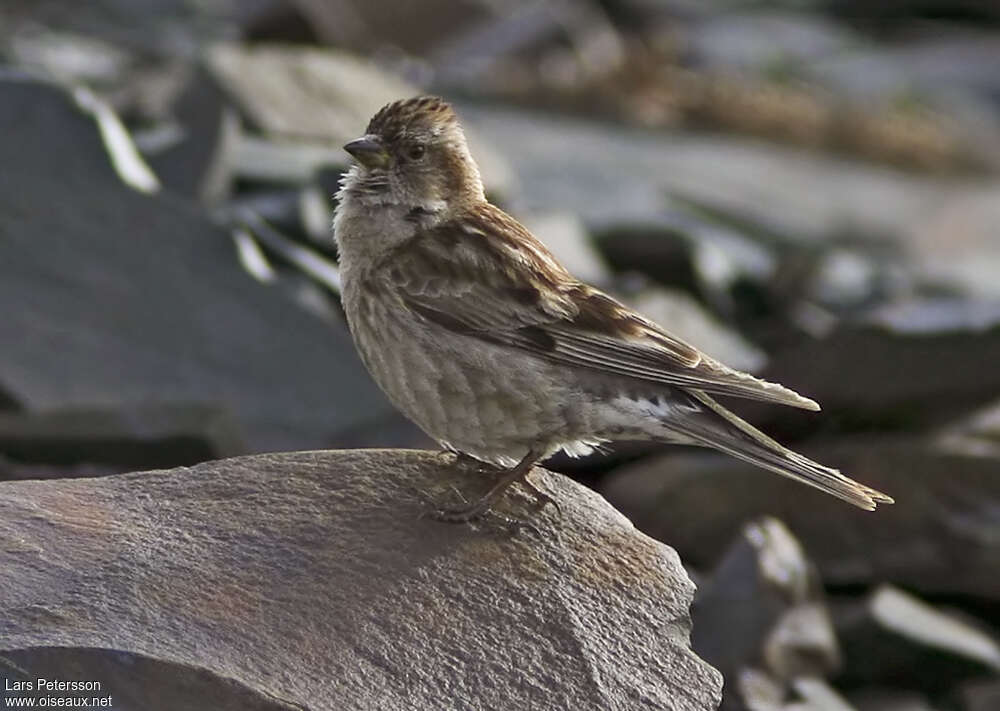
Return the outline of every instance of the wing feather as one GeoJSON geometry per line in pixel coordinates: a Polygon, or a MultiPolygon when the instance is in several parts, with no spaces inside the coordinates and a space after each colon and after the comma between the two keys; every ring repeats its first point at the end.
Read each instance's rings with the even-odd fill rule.
{"type": "Polygon", "coordinates": [[[818,410],[819,405],[789,389],[726,367],[603,293],[572,278],[525,228],[494,206],[485,205],[460,219],[425,231],[392,253],[380,272],[390,281],[387,285],[414,314],[451,331],[489,342],[517,348],[543,360],[643,381],[696,389],[715,394],[747,398],[818,410]]]}

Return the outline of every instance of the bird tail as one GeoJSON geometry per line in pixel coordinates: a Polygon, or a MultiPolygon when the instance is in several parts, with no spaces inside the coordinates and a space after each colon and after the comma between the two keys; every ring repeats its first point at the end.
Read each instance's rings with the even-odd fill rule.
{"type": "Polygon", "coordinates": [[[700,412],[691,416],[665,421],[670,430],[695,444],[714,448],[739,459],[811,486],[866,510],[874,510],[878,504],[895,503],[891,497],[842,475],[838,470],[822,465],[784,447],[699,391],[687,390],[688,394],[701,406],[700,412]]]}

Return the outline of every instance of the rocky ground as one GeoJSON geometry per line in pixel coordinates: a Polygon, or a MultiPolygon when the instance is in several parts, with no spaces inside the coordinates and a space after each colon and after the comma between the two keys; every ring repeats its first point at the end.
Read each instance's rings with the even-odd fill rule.
{"type": "MultiPolygon", "coordinates": [[[[608,2],[321,2],[310,0],[88,2],[11,0],[0,12],[0,479],[53,481],[4,485],[4,501],[23,495],[23,518],[4,518],[5,566],[20,565],[21,579],[4,590],[0,664],[7,677],[33,670],[115,675],[138,667],[143,682],[120,692],[124,708],[142,707],[143,689],[182,685],[191,708],[286,708],[330,695],[317,679],[338,650],[290,628],[304,599],[284,599],[275,629],[235,614],[225,630],[166,605],[131,607],[128,596],[167,585],[172,563],[137,582],[120,568],[135,565],[137,540],[119,522],[112,538],[130,554],[109,562],[104,538],[50,563],[83,574],[86,555],[102,561],[98,578],[67,621],[38,594],[64,578],[19,556],[28,548],[50,558],[60,530],[36,529],[41,498],[92,506],[107,496],[143,526],[198,536],[197,507],[233,486],[232,470],[201,466],[216,488],[173,474],[102,477],[266,452],[367,447],[433,448],[433,443],[395,411],[363,372],[343,320],[330,222],[345,143],[386,101],[430,89],[455,101],[492,198],[528,224],[570,268],[725,362],[793,387],[823,404],[821,414],[727,402],[783,442],[893,495],[898,503],[870,515],[710,452],[622,443],[600,456],[548,463],[602,494],[642,531],[676,549],[695,583],[691,645],[725,677],[722,708],[755,711],[989,711],[1000,708],[1000,37],[1000,12],[990,2],[758,3],[619,0],[608,2]],[[268,634],[284,639],[267,670],[246,662],[268,634]],[[159,646],[141,638],[150,614],[175,634],[159,646]],[[297,634],[305,638],[311,672],[296,669],[297,634]],[[108,634],[93,635],[98,596],[108,634]],[[153,510],[165,488],[177,511],[153,510]]],[[[648,617],[659,638],[556,636],[612,623],[567,609],[540,648],[594,645],[578,657],[549,657],[530,682],[565,699],[617,708],[709,708],[717,698],[716,678],[688,656],[688,680],[620,658],[656,642],[684,656],[686,630],[616,597],[613,611],[648,617]],[[574,697],[576,663],[592,669],[590,696],[574,697]]],[[[279,542],[221,551],[217,605],[247,591],[231,568],[244,565],[288,581],[279,542]]],[[[644,567],[632,574],[655,601],[662,580],[644,567]]],[[[392,666],[370,649],[357,655],[389,679],[392,666]]],[[[337,601],[324,598],[304,619],[337,614],[337,601]]],[[[687,601],[670,599],[670,615],[685,619],[687,601]]],[[[319,479],[291,497],[307,505],[319,479]]],[[[196,555],[212,555],[212,545],[188,541],[196,555]]],[[[358,695],[364,677],[343,682],[358,695]]],[[[399,636],[383,627],[385,646],[399,636]]]]}

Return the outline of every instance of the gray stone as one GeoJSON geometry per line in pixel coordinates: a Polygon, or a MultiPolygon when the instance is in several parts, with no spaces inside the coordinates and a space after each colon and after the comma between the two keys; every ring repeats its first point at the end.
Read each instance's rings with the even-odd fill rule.
{"type": "Polygon", "coordinates": [[[550,212],[528,214],[521,216],[521,222],[550,249],[563,266],[576,278],[592,284],[607,285],[611,278],[611,274],[581,221],[572,213],[550,212]]]}
{"type": "Polygon", "coordinates": [[[834,424],[843,429],[906,429],[942,425],[992,402],[1000,390],[1000,369],[984,365],[1000,361],[1000,302],[970,299],[932,300],[928,299],[885,306],[863,319],[843,321],[822,338],[803,340],[792,346],[774,351],[761,377],[784,384],[822,404],[824,415],[811,418],[754,403],[739,404],[735,409],[771,431],[784,436],[800,434],[820,424],[834,424]]]}
{"type": "MultiPolygon", "coordinates": [[[[976,265],[973,244],[995,256],[998,248],[995,233],[998,188],[996,178],[916,176],[748,139],[675,132],[649,132],[521,110],[473,107],[462,106],[463,117],[509,159],[523,189],[519,193],[519,210],[566,210],[579,215],[590,226],[606,228],[617,223],[659,222],[669,195],[709,207],[780,234],[794,236],[803,244],[820,244],[846,233],[884,241],[896,241],[915,252],[927,245],[936,245],[939,253],[951,250],[971,271],[976,265]]],[[[988,268],[980,267],[977,288],[997,288],[988,268]]],[[[937,268],[948,268],[939,260],[937,268]]]]}
{"type": "Polygon", "coordinates": [[[707,580],[701,585],[693,610],[694,627],[692,641],[693,649],[722,672],[727,681],[721,709],[752,709],[764,705],[764,699],[779,700],[787,695],[796,679],[803,676],[820,677],[834,671],[839,663],[839,651],[830,620],[820,598],[819,580],[798,542],[780,521],[766,516],[746,525],[707,580]]]}
{"type": "Polygon", "coordinates": [[[0,658],[0,667],[7,681],[8,690],[16,682],[31,682],[33,691],[5,691],[5,699],[35,699],[37,705],[42,698],[60,697],[73,699],[89,708],[101,708],[96,704],[88,703],[83,699],[102,701],[110,697],[109,707],[118,711],[175,711],[179,709],[223,711],[306,711],[303,706],[282,700],[269,693],[252,689],[236,681],[193,666],[111,649],[52,647],[36,647],[28,649],[5,650],[0,658]],[[99,684],[100,688],[75,691],[55,691],[37,688],[39,678],[55,681],[99,684]]]}
{"type": "Polygon", "coordinates": [[[1000,643],[980,624],[974,625],[934,607],[909,594],[890,585],[881,585],[862,603],[844,603],[833,607],[838,635],[843,645],[845,663],[839,679],[846,685],[885,683],[939,695],[954,687],[958,682],[987,674],[1000,672],[1000,643]]]}
{"type": "Polygon", "coordinates": [[[0,452],[23,462],[67,466],[82,462],[117,467],[120,471],[146,466],[177,466],[246,453],[248,449],[239,427],[226,409],[197,402],[188,404],[176,402],[114,407],[108,409],[86,408],[39,412],[0,412],[0,452]]]}
{"type": "Polygon", "coordinates": [[[25,463],[0,455],[0,480],[51,479],[96,477],[125,472],[128,468],[104,464],[51,465],[34,463],[25,463]]]}
{"type": "MultiPolygon", "coordinates": [[[[347,166],[349,158],[339,147],[362,134],[373,114],[386,103],[420,94],[420,89],[378,68],[374,63],[344,51],[263,44],[251,47],[225,43],[211,46],[206,52],[206,64],[215,79],[264,138],[243,140],[237,150],[241,174],[246,174],[252,165],[258,174],[268,171],[266,155],[275,155],[281,158],[281,173],[289,178],[308,178],[325,163],[347,166]]],[[[473,130],[467,131],[470,148],[480,166],[486,190],[494,196],[509,192],[512,175],[505,159],[473,130]]],[[[275,178],[280,177],[278,168],[271,168],[275,178]]]]}
{"type": "Polygon", "coordinates": [[[235,150],[240,134],[236,112],[226,104],[220,90],[208,77],[201,67],[188,73],[183,89],[172,103],[170,112],[178,133],[177,139],[159,151],[145,151],[146,158],[165,187],[180,194],[198,199],[208,204],[219,202],[229,194],[234,174],[235,150]]]}
{"type": "Polygon", "coordinates": [[[6,314],[0,321],[0,387],[23,409],[35,411],[71,408],[129,409],[136,403],[200,402],[228,409],[245,434],[251,451],[326,446],[337,433],[399,417],[364,372],[344,324],[334,327],[302,310],[281,294],[258,283],[240,268],[230,236],[190,203],[165,194],[147,196],[126,187],[113,170],[92,120],[78,111],[60,90],[33,81],[0,81],[0,161],[8,168],[0,174],[0,296],[6,314]]]}
{"type": "Polygon", "coordinates": [[[1000,459],[948,450],[928,436],[861,436],[836,443],[795,445],[800,452],[893,496],[897,503],[875,513],[859,511],[796,483],[714,453],[668,454],[616,470],[607,477],[601,492],[642,530],[675,547],[689,564],[702,568],[716,561],[747,520],[770,514],[783,521],[808,550],[825,583],[835,585],[866,585],[885,580],[928,593],[959,593],[995,600],[1000,596],[995,573],[1000,567],[1000,540],[997,536],[996,512],[1000,506],[1000,459]]]}
{"type": "Polygon", "coordinates": [[[917,692],[899,690],[882,687],[867,687],[850,693],[849,697],[851,702],[858,711],[935,711],[927,697],[917,692]]]}
{"type": "Polygon", "coordinates": [[[810,76],[838,89],[865,98],[890,96],[904,91],[950,96],[956,87],[987,95],[1000,89],[1000,81],[990,67],[1000,49],[1000,42],[994,32],[947,24],[941,23],[926,28],[923,36],[915,35],[893,45],[881,44],[860,44],[845,52],[829,56],[803,68],[810,76]]]}
{"type": "Polygon", "coordinates": [[[503,499],[501,510],[531,524],[521,528],[490,518],[474,527],[440,523],[426,516],[430,499],[447,503],[457,488],[470,497],[490,484],[448,465],[447,458],[420,452],[367,450],[273,454],[211,462],[188,468],[91,479],[0,483],[0,564],[8,578],[0,593],[0,637],[4,651],[46,647],[104,648],[201,669],[252,690],[315,709],[374,708],[474,708],[715,710],[720,698],[721,676],[690,650],[688,608],[694,589],[674,551],[642,535],[594,493],[562,477],[538,470],[533,478],[559,501],[561,511],[540,511],[515,492],[503,499]]]}
{"type": "Polygon", "coordinates": [[[1000,459],[1000,400],[974,413],[969,417],[946,428],[940,440],[942,447],[954,452],[1000,459]]]}
{"type": "Polygon", "coordinates": [[[671,333],[687,341],[706,353],[731,367],[750,372],[759,372],[766,363],[767,358],[763,351],[747,341],[737,332],[728,328],[690,296],[682,292],[663,289],[645,291],[625,300],[646,317],[670,330],[671,333]]]}
{"type": "Polygon", "coordinates": [[[961,711],[994,711],[1000,707],[1000,678],[995,677],[971,680],[960,684],[955,692],[954,696],[961,711]]]}
{"type": "Polygon", "coordinates": [[[837,54],[857,43],[858,39],[848,28],[815,14],[760,10],[754,12],[728,12],[715,15],[700,23],[692,23],[687,50],[699,60],[699,66],[708,66],[726,71],[743,70],[755,76],[774,67],[799,67],[804,63],[817,61],[837,54]]]}
{"type": "Polygon", "coordinates": [[[790,605],[805,599],[810,583],[809,566],[799,545],[779,521],[772,519],[765,519],[747,525],[726,552],[717,567],[699,591],[693,613],[695,624],[692,640],[694,649],[727,677],[734,680],[742,667],[750,665],[759,659],[766,636],[790,605]]]}
{"type": "Polygon", "coordinates": [[[802,700],[785,705],[784,711],[855,711],[852,705],[824,680],[819,678],[805,676],[795,680],[792,687],[802,700]]]}

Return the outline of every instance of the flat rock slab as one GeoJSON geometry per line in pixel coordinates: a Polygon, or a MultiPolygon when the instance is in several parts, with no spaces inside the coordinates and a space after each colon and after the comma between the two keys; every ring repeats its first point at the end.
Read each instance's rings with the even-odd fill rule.
{"type": "Polygon", "coordinates": [[[1000,592],[996,572],[1000,567],[996,512],[1000,509],[1000,459],[946,449],[929,435],[860,437],[837,442],[795,446],[806,455],[893,496],[897,504],[871,512],[862,511],[796,483],[719,454],[669,454],[620,468],[609,477],[602,492],[642,530],[676,547],[690,566],[712,566],[747,520],[770,515],[786,523],[818,566],[825,583],[842,586],[865,585],[887,581],[931,594],[962,594],[996,600],[1000,592]]]}
{"type": "Polygon", "coordinates": [[[0,485],[0,566],[7,582],[0,589],[0,652],[58,647],[114,650],[161,662],[197,668],[273,699],[314,709],[395,708],[667,709],[679,711],[716,709],[721,695],[721,676],[689,649],[689,609],[694,589],[675,552],[640,533],[598,495],[560,476],[536,469],[534,481],[556,497],[562,510],[539,510],[523,492],[513,491],[503,502],[504,512],[532,525],[515,528],[492,518],[475,526],[443,524],[427,517],[428,499],[455,504],[456,488],[472,498],[490,486],[489,477],[456,468],[446,456],[409,451],[356,450],[262,455],[210,462],[193,467],[80,480],[8,482],[0,485]]]}
{"type": "Polygon", "coordinates": [[[114,172],[96,126],[60,89],[38,82],[0,78],[0,162],[8,168],[0,172],[0,302],[5,308],[0,324],[0,390],[21,409],[37,412],[78,408],[134,410],[139,404],[201,403],[230,411],[251,451],[325,447],[339,434],[395,418],[393,409],[364,372],[345,327],[338,328],[306,312],[277,291],[260,284],[240,267],[230,236],[194,206],[167,194],[145,195],[125,187],[114,172]]]}

